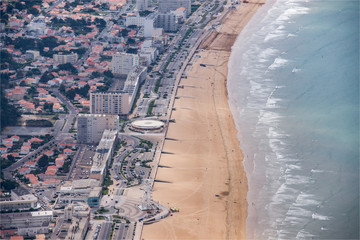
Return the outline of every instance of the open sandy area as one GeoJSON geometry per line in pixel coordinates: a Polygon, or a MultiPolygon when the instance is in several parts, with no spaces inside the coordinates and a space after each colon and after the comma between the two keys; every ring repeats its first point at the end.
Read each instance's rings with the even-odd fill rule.
{"type": "Polygon", "coordinates": [[[241,5],[237,10],[233,10],[224,20],[219,32],[212,34],[200,47],[199,53],[194,55],[192,63],[187,69],[187,79],[182,79],[179,85],[174,106],[176,110],[172,112],[171,119],[175,119],[175,123],[170,123],[163,150],[165,153],[161,154],[160,166],[156,178],[159,182],[154,183],[153,199],[168,207],[178,207],[180,211],[157,223],[144,226],[142,238],[147,239],[242,239],[246,238],[247,196],[247,181],[242,161],[243,157],[236,134],[237,133],[231,113],[228,106],[226,83],[228,60],[231,48],[238,34],[265,0],[250,1],[250,3],[241,5]],[[206,67],[199,66],[204,63],[206,67]]]}

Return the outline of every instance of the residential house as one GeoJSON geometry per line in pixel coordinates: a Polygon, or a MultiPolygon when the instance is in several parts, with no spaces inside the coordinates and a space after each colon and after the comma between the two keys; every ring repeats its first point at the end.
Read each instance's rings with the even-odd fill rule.
{"type": "Polygon", "coordinates": [[[18,142],[20,138],[19,136],[13,135],[15,136],[11,136],[10,139],[12,139],[13,142],[18,142]]]}
{"type": "Polygon", "coordinates": [[[37,164],[35,161],[28,161],[22,166],[26,167],[30,167],[29,168],[35,169],[37,164]]]}
{"type": "Polygon", "coordinates": [[[20,168],[19,170],[18,168],[18,173],[22,175],[29,174],[30,174],[31,171],[30,168],[20,168]]]}
{"type": "Polygon", "coordinates": [[[6,146],[4,147],[8,148],[12,148],[13,144],[13,142],[8,142],[3,144],[6,146]]]}
{"type": "Polygon", "coordinates": [[[31,146],[22,146],[20,152],[20,154],[24,155],[29,154],[30,150],[31,150],[31,146]]]}
{"type": "Polygon", "coordinates": [[[73,152],[74,151],[68,148],[66,148],[65,150],[64,148],[64,153],[67,155],[71,155],[73,152]]]}
{"type": "Polygon", "coordinates": [[[0,149],[0,153],[6,153],[7,152],[7,148],[5,147],[1,147],[0,149]]]}
{"type": "Polygon", "coordinates": [[[49,157],[53,156],[54,155],[54,151],[53,150],[49,150],[49,151],[44,152],[45,155],[49,157]]]}

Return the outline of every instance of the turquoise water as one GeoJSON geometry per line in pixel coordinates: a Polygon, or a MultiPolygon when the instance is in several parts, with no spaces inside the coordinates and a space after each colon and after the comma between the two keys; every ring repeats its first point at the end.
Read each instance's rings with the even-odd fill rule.
{"type": "Polygon", "coordinates": [[[247,221],[247,233],[249,239],[359,239],[359,1],[321,1],[269,0],[258,12],[238,38],[233,48],[229,64],[228,86],[229,94],[229,102],[238,128],[241,147],[245,155],[245,167],[249,183],[248,201],[249,205],[249,213],[247,221]]]}

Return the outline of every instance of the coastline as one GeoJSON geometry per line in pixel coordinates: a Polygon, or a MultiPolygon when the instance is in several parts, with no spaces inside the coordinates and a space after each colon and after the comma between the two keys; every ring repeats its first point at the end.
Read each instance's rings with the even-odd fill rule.
{"type": "Polygon", "coordinates": [[[229,108],[226,81],[228,70],[228,63],[232,47],[238,35],[265,0],[255,0],[240,6],[227,15],[223,21],[220,30],[211,34],[202,44],[199,53],[194,55],[186,71],[187,79],[181,79],[177,93],[172,116],[175,122],[169,124],[168,130],[156,178],[158,180],[154,185],[153,199],[168,207],[177,207],[180,211],[157,223],[144,226],[142,238],[147,239],[246,239],[247,202],[246,198],[248,189],[246,175],[243,165],[243,155],[241,151],[236,128],[229,108]],[[204,63],[206,67],[199,65],[204,63]]]}

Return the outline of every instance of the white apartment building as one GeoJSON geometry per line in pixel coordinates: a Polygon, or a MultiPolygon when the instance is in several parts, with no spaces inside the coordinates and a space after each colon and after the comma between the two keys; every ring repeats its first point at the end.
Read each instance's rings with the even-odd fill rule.
{"type": "Polygon", "coordinates": [[[151,38],[153,33],[154,25],[154,19],[152,18],[146,18],[144,22],[144,37],[147,38],[151,38]]]}
{"type": "Polygon", "coordinates": [[[139,64],[139,56],[135,54],[122,53],[118,52],[119,53],[115,53],[112,58],[112,73],[114,74],[123,75],[125,74],[126,75],[131,71],[134,66],[138,66],[139,64]]]}
{"type": "Polygon", "coordinates": [[[131,109],[129,98],[129,94],[117,92],[100,92],[96,93],[90,93],[90,113],[95,114],[108,114],[121,115],[125,115],[129,113],[131,109]]]}
{"type": "Polygon", "coordinates": [[[138,90],[140,83],[145,80],[147,72],[146,69],[148,68],[139,66],[132,69],[133,70],[129,73],[124,85],[124,89],[123,90],[124,92],[129,94],[129,104],[130,108],[131,108],[133,104],[136,97],[136,94],[138,90]]]}
{"type": "Polygon", "coordinates": [[[176,17],[174,13],[170,12],[171,13],[160,13],[157,17],[154,23],[154,26],[157,28],[162,28],[167,32],[174,32],[177,30],[178,26],[176,17]]]}
{"type": "Polygon", "coordinates": [[[133,105],[140,83],[145,79],[147,71],[146,72],[147,67],[137,66],[138,67],[133,67],[127,76],[124,86],[123,90],[120,92],[106,92],[90,93],[90,110],[91,114],[106,114],[125,115],[129,114],[133,105]]]}
{"type": "Polygon", "coordinates": [[[106,129],[103,134],[98,146],[96,150],[96,152],[92,159],[93,160],[93,164],[90,171],[90,178],[99,180],[101,185],[103,181],[106,174],[106,170],[110,164],[110,160],[113,154],[115,143],[116,145],[118,131],[114,130],[110,130],[106,129]]]}
{"type": "Polygon", "coordinates": [[[32,194],[28,194],[21,196],[11,200],[12,201],[0,201],[0,209],[1,211],[14,210],[26,210],[39,208],[38,203],[37,205],[38,199],[32,194]]]}
{"type": "Polygon", "coordinates": [[[125,24],[127,27],[133,25],[140,26],[140,27],[144,25],[145,19],[145,17],[141,17],[137,14],[129,14],[126,16],[125,23],[125,24]]]}
{"type": "Polygon", "coordinates": [[[181,7],[184,7],[186,10],[186,15],[188,16],[191,12],[191,0],[159,0],[159,12],[163,13],[167,13],[171,11],[173,11],[181,7]]]}
{"type": "Polygon", "coordinates": [[[119,115],[97,114],[79,114],[77,122],[77,142],[82,143],[95,144],[99,142],[105,129],[118,130],[119,128],[119,115]]]}
{"type": "Polygon", "coordinates": [[[48,233],[49,229],[49,224],[53,217],[53,211],[37,211],[35,212],[27,212],[11,213],[1,214],[1,225],[3,229],[10,229],[17,228],[17,235],[28,236],[34,236],[41,233],[48,233]]]}
{"type": "Polygon", "coordinates": [[[25,56],[26,59],[30,59],[34,60],[38,58],[40,56],[40,52],[36,50],[27,50],[25,56]]]}
{"type": "Polygon", "coordinates": [[[70,54],[54,54],[53,57],[54,61],[59,64],[63,64],[68,63],[75,64],[77,62],[78,58],[78,54],[77,53],[74,53],[70,54]]]}
{"type": "Polygon", "coordinates": [[[151,0],[137,0],[136,3],[136,9],[139,11],[143,11],[148,10],[151,6],[151,0]]]}
{"type": "Polygon", "coordinates": [[[158,52],[156,48],[150,47],[151,48],[146,48],[141,50],[140,54],[140,58],[142,58],[146,60],[146,66],[147,66],[154,62],[154,61],[157,56],[157,52],[158,52]]]}

